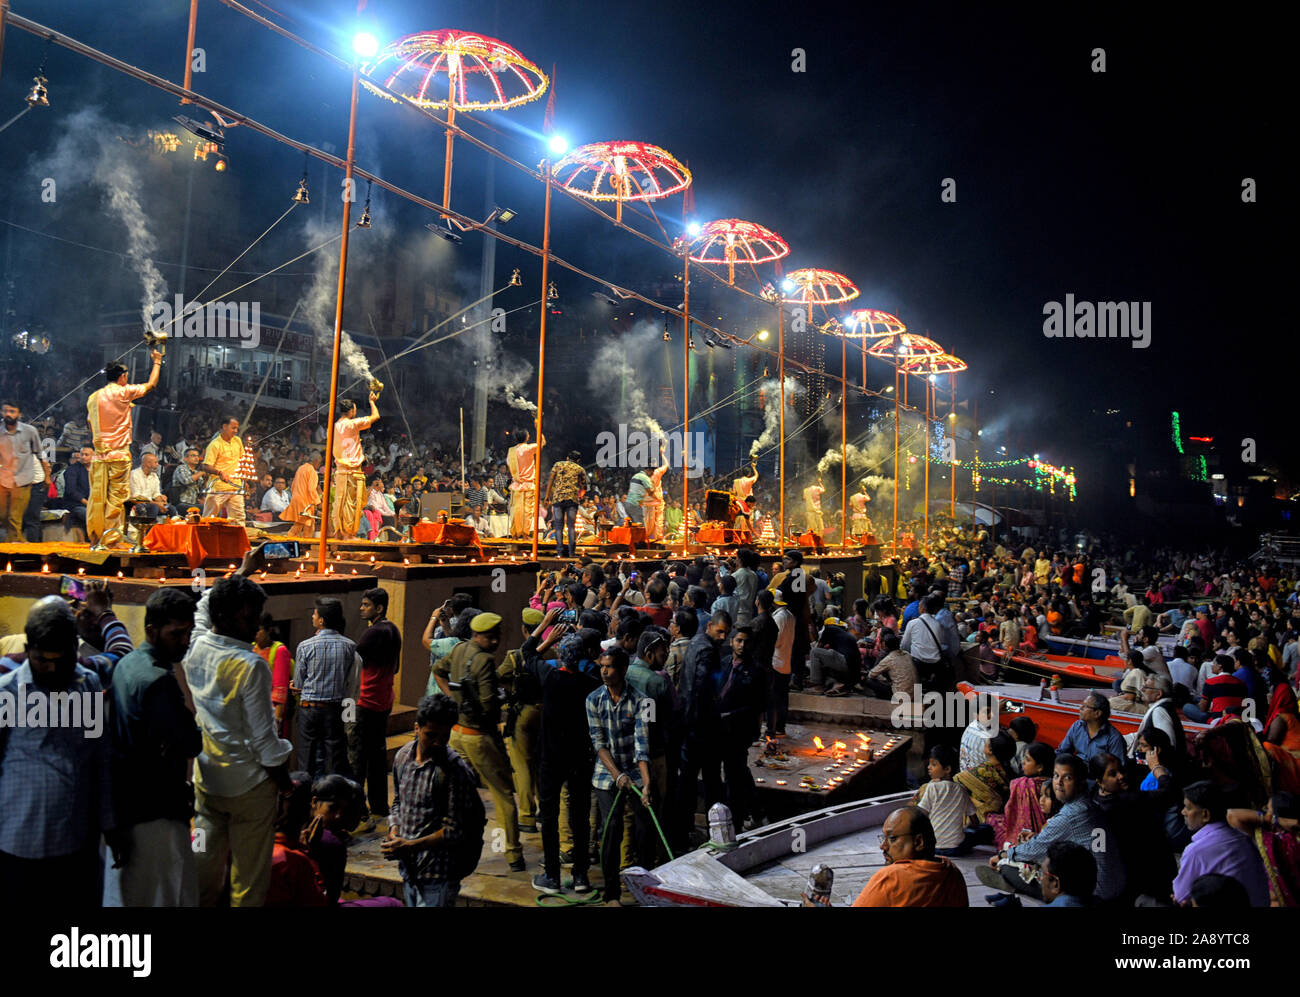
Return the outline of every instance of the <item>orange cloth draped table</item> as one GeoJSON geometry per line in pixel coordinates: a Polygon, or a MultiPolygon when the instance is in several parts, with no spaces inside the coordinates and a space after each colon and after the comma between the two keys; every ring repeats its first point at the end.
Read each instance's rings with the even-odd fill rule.
{"type": "Polygon", "coordinates": [[[412,542],[420,543],[441,544],[460,546],[471,546],[478,549],[480,556],[484,556],[476,529],[459,523],[427,522],[416,522],[411,529],[412,542]]]}
{"type": "Polygon", "coordinates": [[[637,545],[646,545],[646,529],[644,525],[636,524],[630,524],[625,526],[617,526],[610,529],[608,535],[608,542],[612,544],[625,544],[629,547],[629,551],[634,555],[637,545]]]}
{"type": "Polygon", "coordinates": [[[752,544],[752,535],[750,531],[705,524],[700,527],[697,533],[696,540],[698,544],[712,544],[723,545],[752,544]]]}
{"type": "Polygon", "coordinates": [[[219,558],[239,561],[250,548],[247,534],[243,526],[213,523],[192,524],[188,523],[158,523],[150,529],[145,540],[145,546],[149,551],[157,553],[183,553],[191,569],[198,567],[208,558],[219,558]]]}

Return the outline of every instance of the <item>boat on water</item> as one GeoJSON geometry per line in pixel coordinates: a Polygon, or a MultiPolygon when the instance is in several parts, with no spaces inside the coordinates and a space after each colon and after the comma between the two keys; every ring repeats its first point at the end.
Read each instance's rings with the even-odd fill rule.
{"type": "MultiPolygon", "coordinates": [[[[1000,719],[1001,726],[1007,726],[1016,715],[1027,715],[1038,725],[1038,741],[1055,746],[1063,740],[1072,724],[1079,719],[1080,706],[1086,697],[1097,690],[1079,687],[1065,687],[1055,690],[1056,699],[1043,700],[1039,698],[1042,692],[1039,686],[1012,683],[983,685],[959,681],[957,690],[967,695],[988,694],[997,696],[1001,702],[1000,719]]],[[[1143,720],[1143,715],[1113,711],[1109,718],[1111,724],[1123,735],[1135,734],[1143,720]]],[[[1182,723],[1189,743],[1209,726],[1183,719],[1182,723]]]]}
{"type": "MultiPolygon", "coordinates": [[[[1040,635],[1040,639],[1048,648],[1051,653],[1068,656],[1103,660],[1108,657],[1121,655],[1120,641],[1117,637],[1092,635],[1080,638],[1065,637],[1047,634],[1040,635]]],[[[1175,635],[1160,635],[1157,642],[1163,656],[1167,659],[1173,656],[1173,650],[1176,645],[1175,635]]]]}
{"type": "MultiPolygon", "coordinates": [[[[885,864],[880,847],[880,828],[893,810],[910,803],[914,791],[908,790],[818,809],[738,835],[734,847],[724,850],[707,845],[650,870],[634,866],[621,873],[625,884],[642,906],[697,907],[800,907],[814,865],[832,868],[834,875],[831,898],[832,906],[850,906],[872,875],[885,864]]],[[[994,849],[982,845],[969,855],[952,859],[964,876],[971,906],[988,906],[984,899],[990,889],[979,883],[974,869],[987,863],[994,849]]],[[[1032,899],[1022,898],[1025,905],[1038,905],[1032,899]]]]}
{"type": "MultiPolygon", "coordinates": [[[[1014,672],[1022,672],[1050,679],[1058,675],[1064,684],[1109,688],[1124,673],[1124,666],[1117,657],[1108,662],[1079,657],[1045,654],[1027,651],[1018,651],[1009,654],[1005,649],[996,649],[1004,667],[1014,672]]],[[[964,645],[962,652],[968,666],[977,669],[979,662],[974,656],[974,645],[964,645]]]]}

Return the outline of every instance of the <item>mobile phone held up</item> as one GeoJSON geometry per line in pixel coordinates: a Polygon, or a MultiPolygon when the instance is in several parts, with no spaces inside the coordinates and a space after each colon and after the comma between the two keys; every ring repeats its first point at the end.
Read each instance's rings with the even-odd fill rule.
{"type": "Polygon", "coordinates": [[[267,542],[263,548],[264,556],[268,560],[294,559],[301,556],[301,546],[299,541],[283,541],[267,542]]]}
{"type": "Polygon", "coordinates": [[[60,585],[60,592],[62,596],[69,597],[78,601],[84,601],[86,597],[86,592],[84,582],[74,576],[62,575],[60,585]]]}

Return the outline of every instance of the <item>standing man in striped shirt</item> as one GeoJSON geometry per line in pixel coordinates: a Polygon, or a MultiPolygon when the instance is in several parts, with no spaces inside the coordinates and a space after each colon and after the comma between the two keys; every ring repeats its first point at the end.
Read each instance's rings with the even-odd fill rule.
{"type": "Polygon", "coordinates": [[[87,507],[86,530],[93,549],[103,550],[123,540],[124,505],[128,495],[128,480],[131,469],[132,403],[155,388],[159,378],[163,354],[157,350],[151,350],[152,368],[149,379],[143,384],[127,385],[127,367],[114,361],[105,368],[106,385],[88,396],[87,411],[95,452],[90,468],[90,495],[87,507]]]}
{"type": "Polygon", "coordinates": [[[344,636],[345,618],[342,604],[337,598],[317,597],[312,619],[317,634],[298,645],[295,654],[295,672],[291,687],[298,698],[298,726],[300,745],[307,769],[313,780],[320,775],[339,774],[352,778],[348,757],[344,710],[355,712],[361,660],[354,641],[344,636]]]}

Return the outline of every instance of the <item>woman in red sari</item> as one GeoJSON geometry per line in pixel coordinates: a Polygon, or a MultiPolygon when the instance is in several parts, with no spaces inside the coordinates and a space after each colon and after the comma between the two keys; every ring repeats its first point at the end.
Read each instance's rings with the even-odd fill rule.
{"type": "Polygon", "coordinates": [[[1277,668],[1270,671],[1275,683],[1270,697],[1269,712],[1265,727],[1264,747],[1273,762],[1274,770],[1274,788],[1291,793],[1300,793],[1300,706],[1295,693],[1284,675],[1277,668]]]}
{"type": "Polygon", "coordinates": [[[1271,906],[1289,907],[1300,906],[1300,826],[1300,799],[1288,792],[1278,792],[1271,797],[1265,810],[1261,812],[1244,809],[1230,809],[1226,815],[1230,825],[1251,836],[1263,860],[1269,884],[1271,906]]]}
{"type": "Polygon", "coordinates": [[[1006,843],[1019,843],[1023,830],[1035,834],[1043,828],[1047,818],[1040,803],[1043,782],[1050,782],[1056,751],[1042,742],[1032,742],[1021,764],[1024,775],[1011,781],[1006,805],[1002,814],[988,814],[987,821],[993,831],[992,841],[999,847],[1006,843]]]}

